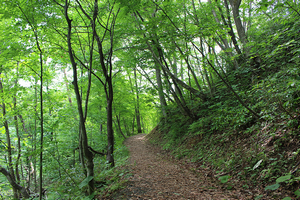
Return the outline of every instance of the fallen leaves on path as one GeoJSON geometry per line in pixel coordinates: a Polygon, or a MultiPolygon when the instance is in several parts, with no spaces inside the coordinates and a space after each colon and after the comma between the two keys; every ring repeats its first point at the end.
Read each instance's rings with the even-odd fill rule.
{"type": "Polygon", "coordinates": [[[205,170],[201,173],[195,174],[183,165],[174,162],[162,155],[158,149],[147,143],[147,141],[144,134],[139,134],[126,139],[125,144],[130,149],[130,162],[132,166],[132,175],[129,179],[126,188],[120,191],[111,198],[119,200],[124,199],[129,199],[133,200],[140,199],[148,199],[155,200],[172,199],[197,200],[203,199],[207,200],[212,199],[253,199],[253,197],[246,193],[236,189],[227,190],[216,179],[209,176],[205,170]]]}

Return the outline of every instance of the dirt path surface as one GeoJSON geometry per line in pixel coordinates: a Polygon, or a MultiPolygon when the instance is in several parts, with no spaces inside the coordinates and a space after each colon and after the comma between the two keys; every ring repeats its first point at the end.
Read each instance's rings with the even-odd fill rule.
{"type": "Polygon", "coordinates": [[[144,134],[140,134],[129,138],[125,141],[125,145],[130,149],[130,162],[132,165],[132,175],[130,178],[126,188],[120,191],[113,199],[129,199],[133,200],[140,199],[150,199],[154,200],[175,199],[194,200],[203,199],[207,200],[212,199],[252,199],[252,197],[244,194],[240,191],[234,189],[230,190],[225,189],[222,184],[214,178],[212,178],[203,171],[203,173],[193,173],[189,168],[182,164],[178,164],[164,156],[160,150],[148,144],[144,134]]]}

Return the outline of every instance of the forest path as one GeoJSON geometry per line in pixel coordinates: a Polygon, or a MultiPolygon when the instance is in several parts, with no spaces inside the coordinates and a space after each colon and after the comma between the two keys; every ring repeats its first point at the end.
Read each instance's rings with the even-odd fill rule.
{"type": "Polygon", "coordinates": [[[199,174],[194,173],[186,166],[184,164],[176,163],[165,156],[162,151],[152,145],[148,144],[144,134],[139,134],[126,139],[125,144],[130,149],[130,162],[132,165],[132,176],[130,177],[126,188],[118,192],[113,198],[118,200],[125,199],[132,199],[130,200],[143,199],[161,200],[170,199],[182,199],[186,200],[191,199],[206,199],[204,200],[213,199],[248,199],[244,193],[234,189],[230,190],[226,190],[220,182],[206,175],[207,171],[199,174]]]}

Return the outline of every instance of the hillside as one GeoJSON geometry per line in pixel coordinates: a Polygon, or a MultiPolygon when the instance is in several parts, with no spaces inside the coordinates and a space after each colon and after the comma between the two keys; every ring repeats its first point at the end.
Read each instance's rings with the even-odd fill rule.
{"type": "MultiPolygon", "coordinates": [[[[252,37],[256,39],[257,44],[250,60],[238,69],[227,69],[226,74],[216,79],[212,95],[205,101],[200,102],[192,98],[187,104],[193,114],[193,118],[187,117],[175,103],[167,107],[168,115],[162,119],[156,128],[147,136],[153,144],[157,144],[167,151],[176,159],[194,163],[201,168],[208,168],[212,170],[213,176],[223,182],[229,190],[235,186],[242,187],[247,191],[258,194],[256,199],[264,198],[277,199],[284,198],[291,199],[299,198],[300,194],[299,186],[300,176],[299,169],[300,165],[299,144],[300,135],[299,130],[300,126],[300,72],[299,68],[300,60],[299,50],[300,44],[299,29],[299,21],[281,24],[274,24],[263,31],[257,32],[252,37]]],[[[198,171],[198,167],[192,170],[198,171]]]]}
{"type": "Polygon", "coordinates": [[[241,189],[246,194],[253,197],[249,199],[282,199],[285,197],[290,197],[295,200],[299,195],[299,169],[300,159],[298,154],[299,150],[299,137],[294,135],[284,136],[277,134],[274,136],[267,136],[268,133],[266,129],[261,131],[266,135],[257,138],[257,134],[241,132],[238,134],[216,134],[213,136],[208,136],[194,135],[190,132],[185,135],[185,137],[179,138],[175,141],[170,141],[169,130],[163,130],[162,126],[157,126],[147,137],[153,145],[157,145],[173,159],[188,166],[189,170],[193,171],[201,176],[211,176],[225,188],[230,191],[231,190],[241,189]],[[203,170],[207,171],[203,175],[203,170]]]}

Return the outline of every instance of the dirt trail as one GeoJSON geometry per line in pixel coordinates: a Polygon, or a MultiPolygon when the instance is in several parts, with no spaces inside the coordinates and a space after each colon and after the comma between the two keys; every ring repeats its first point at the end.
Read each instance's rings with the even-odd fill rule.
{"type": "Polygon", "coordinates": [[[178,164],[162,155],[162,153],[156,148],[148,144],[143,133],[129,138],[125,141],[125,145],[130,149],[130,162],[132,165],[132,173],[134,175],[130,177],[127,187],[119,192],[113,199],[129,199],[133,200],[138,199],[150,199],[154,200],[174,199],[194,200],[203,199],[207,200],[212,199],[249,199],[252,198],[235,189],[227,190],[216,180],[204,174],[199,174],[197,175],[182,164],[178,164]]]}

